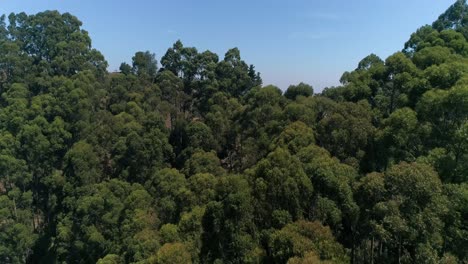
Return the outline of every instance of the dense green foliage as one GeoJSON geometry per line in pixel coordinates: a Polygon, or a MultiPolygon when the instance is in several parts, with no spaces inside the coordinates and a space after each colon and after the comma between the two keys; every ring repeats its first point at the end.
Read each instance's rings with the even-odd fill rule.
{"type": "Polygon", "coordinates": [[[354,71],[343,73],[342,86],[329,88],[318,94],[307,84],[292,85],[284,93],[275,86],[262,87],[262,80],[254,67],[243,61],[237,48],[229,50],[222,59],[210,51],[201,52],[178,41],[162,56],[159,68],[156,56],[150,52],[136,52],[131,64],[121,63],[120,72],[108,73],[105,58],[91,47],[91,40],[76,17],[51,10],[31,16],[23,13],[0,17],[0,263],[412,263],[467,263],[468,258],[468,7],[464,1],[458,1],[432,25],[420,28],[411,36],[404,49],[383,60],[372,54],[362,60],[354,71]]]}

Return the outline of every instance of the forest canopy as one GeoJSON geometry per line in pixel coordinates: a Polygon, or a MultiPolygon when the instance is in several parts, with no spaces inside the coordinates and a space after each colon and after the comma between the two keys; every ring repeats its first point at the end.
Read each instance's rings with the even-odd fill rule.
{"type": "Polygon", "coordinates": [[[291,85],[285,92],[274,86],[262,86],[262,78],[253,65],[243,61],[239,49],[233,47],[222,56],[177,42],[160,57],[150,51],[136,51],[130,63],[122,63],[118,72],[108,72],[105,57],[92,46],[92,41],[80,20],[71,14],[47,11],[31,15],[20,13],[0,16],[0,263],[305,263],[468,263],[468,4],[459,0],[432,24],[423,26],[410,36],[403,49],[386,58],[371,54],[360,61],[355,70],[342,74],[340,86],[327,88],[317,94],[309,84],[291,85]]]}

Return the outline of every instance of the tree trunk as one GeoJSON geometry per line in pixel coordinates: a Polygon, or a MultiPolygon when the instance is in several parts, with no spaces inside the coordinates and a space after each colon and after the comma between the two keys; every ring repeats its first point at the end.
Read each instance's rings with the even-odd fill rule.
{"type": "Polygon", "coordinates": [[[15,219],[17,220],[18,219],[17,214],[17,208],[15,198],[13,198],[14,213],[15,219]]]}
{"type": "Polygon", "coordinates": [[[379,257],[383,256],[382,255],[383,249],[383,245],[382,241],[379,241],[380,248],[379,251],[379,257]]]}
{"type": "Polygon", "coordinates": [[[398,247],[398,263],[401,264],[401,237],[399,238],[398,247]]]}

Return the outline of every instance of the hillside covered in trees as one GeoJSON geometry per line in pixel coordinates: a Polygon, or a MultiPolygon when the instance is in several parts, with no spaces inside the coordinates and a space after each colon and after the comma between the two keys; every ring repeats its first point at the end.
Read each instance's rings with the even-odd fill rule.
{"type": "Polygon", "coordinates": [[[109,73],[104,56],[92,47],[90,38],[79,20],[71,14],[47,11],[33,15],[21,13],[0,18],[0,263],[290,263],[468,263],[468,4],[458,1],[431,25],[420,27],[404,45],[404,49],[384,59],[372,54],[364,58],[353,71],[343,73],[340,85],[315,94],[312,87],[303,83],[291,86],[284,92],[274,86],[262,87],[262,80],[255,67],[242,60],[239,49],[233,48],[221,57],[214,53],[184,46],[179,40],[160,58],[148,51],[136,52],[130,64],[122,63],[119,72],[109,73]]]}

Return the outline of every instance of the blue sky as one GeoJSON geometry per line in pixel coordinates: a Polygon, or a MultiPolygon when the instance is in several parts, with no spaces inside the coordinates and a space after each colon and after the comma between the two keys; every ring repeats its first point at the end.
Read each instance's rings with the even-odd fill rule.
{"type": "Polygon", "coordinates": [[[90,0],[0,0],[0,14],[23,12],[30,14],[46,10],[57,10],[71,13],[83,21],[83,28],[89,32],[93,41],[93,46],[104,54],[110,65],[109,71],[116,70],[122,61],[131,62],[131,57],[136,51],[147,50],[156,53],[158,60],[177,39],[181,39],[185,46],[195,46],[199,51],[210,50],[219,54],[221,59],[229,48],[236,47],[240,49],[242,58],[249,64],[254,64],[261,73],[265,84],[274,84],[285,90],[289,85],[304,82],[314,85],[316,91],[320,91],[323,87],[337,85],[342,73],[347,70],[353,70],[361,59],[370,53],[374,53],[383,58],[403,48],[404,43],[416,29],[423,25],[431,23],[456,0],[394,0],[390,1],[370,0],[281,0],[235,0],[166,1],[134,0],[130,1],[90,0]]]}

